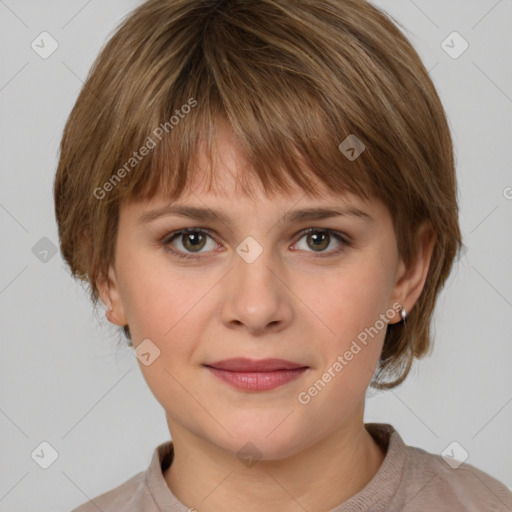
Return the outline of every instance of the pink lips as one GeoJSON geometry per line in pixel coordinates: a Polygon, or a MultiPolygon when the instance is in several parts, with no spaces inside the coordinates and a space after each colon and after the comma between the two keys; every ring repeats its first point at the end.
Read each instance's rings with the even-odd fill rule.
{"type": "Polygon", "coordinates": [[[253,391],[259,391],[270,390],[294,380],[302,375],[309,367],[281,359],[273,359],[253,360],[245,358],[234,358],[205,365],[213,374],[238,389],[253,391]]]}

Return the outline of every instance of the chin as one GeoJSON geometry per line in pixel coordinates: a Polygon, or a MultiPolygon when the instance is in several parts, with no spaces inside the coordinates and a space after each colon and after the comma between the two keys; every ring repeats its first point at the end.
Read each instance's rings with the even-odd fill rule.
{"type": "Polygon", "coordinates": [[[249,456],[254,459],[263,460],[281,460],[289,457],[295,454],[305,447],[302,440],[303,436],[297,431],[290,430],[290,425],[284,426],[282,414],[278,421],[272,422],[272,427],[269,427],[267,423],[263,424],[255,420],[255,421],[245,427],[239,424],[234,428],[230,428],[225,422],[223,424],[233,437],[226,433],[221,439],[211,440],[215,443],[225,449],[238,455],[241,460],[245,456],[249,456]]]}

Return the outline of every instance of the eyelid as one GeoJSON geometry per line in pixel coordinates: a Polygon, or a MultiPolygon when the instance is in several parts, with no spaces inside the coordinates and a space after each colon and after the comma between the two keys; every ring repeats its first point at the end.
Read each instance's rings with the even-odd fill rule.
{"type": "Polygon", "coordinates": [[[218,243],[217,240],[217,234],[213,231],[209,229],[205,228],[193,227],[186,227],[184,228],[178,229],[170,232],[166,232],[166,233],[160,240],[161,243],[169,243],[175,238],[180,235],[192,232],[193,233],[197,232],[206,234],[218,243]]]}
{"type": "MultiPolygon", "coordinates": [[[[214,231],[208,228],[196,227],[185,227],[183,228],[177,229],[170,232],[166,232],[160,239],[161,242],[169,241],[179,234],[182,234],[190,232],[199,232],[204,233],[212,237],[216,242],[218,238],[223,238],[214,231]]],[[[321,231],[340,236],[345,241],[350,244],[351,238],[346,232],[338,231],[339,230],[323,227],[316,227],[312,226],[298,231],[294,236],[294,238],[299,236],[301,237],[312,231],[321,231]]]]}

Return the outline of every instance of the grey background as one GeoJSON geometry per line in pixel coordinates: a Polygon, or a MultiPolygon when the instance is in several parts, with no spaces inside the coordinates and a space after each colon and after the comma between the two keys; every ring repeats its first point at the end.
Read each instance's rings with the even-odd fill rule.
{"type": "MultiPolygon", "coordinates": [[[[62,129],[95,56],[123,16],[139,3],[133,0],[51,0],[44,2],[24,0],[0,0],[0,72],[1,160],[0,217],[2,241],[0,273],[0,335],[2,354],[0,361],[0,511],[66,511],[114,487],[148,466],[154,446],[170,438],[162,409],[148,389],[130,349],[117,350],[118,332],[94,313],[84,289],[70,278],[59,255],[50,251],[58,241],[53,209],[52,187],[62,129]],[[51,56],[44,60],[30,46],[42,31],[48,31],[60,46],[51,56]],[[58,457],[48,469],[42,469],[30,455],[45,440],[58,452],[58,457]]],[[[511,121],[512,105],[511,39],[512,4],[511,0],[443,1],[381,0],[377,2],[407,28],[407,34],[431,73],[449,117],[456,149],[463,236],[468,252],[454,271],[439,300],[434,320],[435,349],[431,358],[416,363],[408,380],[396,390],[369,394],[366,421],[392,422],[407,443],[438,454],[455,440],[469,453],[467,461],[512,487],[512,371],[512,223],[511,121]],[[454,60],[440,45],[452,31],[458,31],[470,45],[466,52],[454,60]]]]}

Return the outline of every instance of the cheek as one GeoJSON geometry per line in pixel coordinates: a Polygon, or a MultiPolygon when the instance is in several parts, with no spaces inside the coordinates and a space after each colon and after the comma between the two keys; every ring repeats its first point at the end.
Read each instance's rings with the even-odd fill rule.
{"type": "Polygon", "coordinates": [[[157,348],[151,348],[159,355],[146,366],[139,359],[139,366],[145,381],[159,403],[167,410],[190,408],[190,397],[186,391],[194,388],[194,383],[190,379],[190,365],[202,331],[199,316],[203,315],[201,298],[205,292],[199,282],[185,277],[179,270],[169,271],[169,267],[165,268],[147,263],[137,265],[137,260],[133,257],[129,265],[124,268],[127,272],[124,287],[127,320],[130,326],[134,349],[145,339],[149,339],[157,348]]]}
{"type": "Polygon", "coordinates": [[[353,265],[332,272],[318,279],[301,279],[301,285],[297,290],[297,294],[308,307],[308,314],[311,318],[322,330],[322,337],[327,342],[332,341],[341,348],[353,338],[366,328],[371,327],[389,307],[388,303],[390,295],[389,275],[383,269],[382,260],[373,264],[365,260],[365,264],[353,265]]]}
{"type": "Polygon", "coordinates": [[[154,339],[156,343],[162,342],[175,331],[180,324],[187,320],[187,315],[200,300],[203,293],[198,279],[188,279],[179,268],[172,268],[159,253],[147,254],[143,251],[135,252],[118,263],[121,277],[120,284],[120,290],[123,300],[123,304],[134,342],[147,338],[154,339]]]}
{"type": "MultiPolygon", "coordinates": [[[[379,359],[386,332],[388,319],[385,315],[389,307],[389,279],[383,259],[373,258],[330,274],[321,284],[323,292],[309,293],[306,303],[311,304],[311,309],[317,318],[312,319],[321,327],[322,333],[318,339],[322,362],[319,372],[320,380],[319,387],[324,385],[330,389],[327,393],[322,393],[319,402],[326,400],[333,400],[337,403],[349,403],[351,397],[363,394],[372,377],[379,359]]],[[[301,292],[306,293],[306,286],[301,292]]]]}

